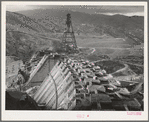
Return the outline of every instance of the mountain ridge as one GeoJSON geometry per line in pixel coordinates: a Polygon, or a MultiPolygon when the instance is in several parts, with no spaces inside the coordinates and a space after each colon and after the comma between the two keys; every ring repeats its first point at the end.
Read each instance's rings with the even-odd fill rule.
{"type": "MultiPolygon", "coordinates": [[[[53,38],[60,40],[61,40],[62,33],[64,32],[66,25],[65,23],[66,19],[66,14],[69,13],[71,14],[74,31],[76,35],[82,33],[80,34],[91,35],[101,36],[104,35],[111,36],[115,38],[124,38],[128,44],[129,44],[133,47],[136,45],[140,45],[145,42],[144,41],[144,17],[133,16],[131,17],[126,16],[122,15],[115,15],[111,16],[107,15],[93,15],[85,13],[70,11],[64,11],[54,10],[49,12],[47,10],[43,10],[39,13],[40,10],[36,10],[34,14],[35,9],[34,11],[25,11],[26,15],[24,13],[24,15],[20,13],[14,12],[6,12],[6,21],[7,35],[6,33],[7,41],[7,53],[8,55],[12,55],[19,56],[15,54],[18,51],[12,51],[12,49],[17,50],[18,49],[14,47],[16,46],[21,48],[17,48],[21,50],[29,50],[27,49],[28,45],[31,49],[30,45],[30,44],[33,45],[33,50],[32,48],[29,52],[27,51],[27,55],[32,53],[36,50],[39,49],[43,46],[44,47],[52,46],[53,38]],[[29,17],[27,14],[31,15],[29,17]],[[14,45],[13,49],[12,45],[14,45]],[[22,46],[22,45],[26,45],[26,46],[22,46]]],[[[18,55],[22,57],[23,53],[21,52],[22,53],[18,55]]]]}
{"type": "Polygon", "coordinates": [[[45,23],[48,23],[51,18],[58,26],[62,26],[59,28],[65,28],[61,25],[65,24],[65,20],[67,12],[68,13],[70,13],[72,17],[72,21],[74,28],[75,32],[77,29],[75,28],[78,28],[83,24],[93,25],[95,29],[96,30],[103,31],[106,35],[106,33],[109,34],[114,37],[118,38],[122,37],[123,38],[130,38],[128,39],[134,43],[139,44],[138,42],[130,37],[131,36],[135,35],[138,40],[142,42],[144,39],[144,17],[142,16],[127,16],[116,14],[118,15],[109,16],[111,15],[95,14],[90,14],[79,12],[70,11],[66,10],[60,11],[61,10],[46,9],[42,10],[32,10],[29,12],[25,11],[21,11],[20,13],[35,19],[36,21],[42,20],[41,22],[41,24],[44,18],[45,23]],[[131,34],[128,32],[130,32],[134,35],[129,35],[131,34]],[[140,37],[142,40],[139,39],[140,37]],[[39,15],[41,16],[38,16],[39,15]]]}

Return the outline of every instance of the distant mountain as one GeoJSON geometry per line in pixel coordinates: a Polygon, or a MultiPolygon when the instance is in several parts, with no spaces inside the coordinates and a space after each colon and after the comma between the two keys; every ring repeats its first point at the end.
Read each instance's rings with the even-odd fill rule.
{"type": "Polygon", "coordinates": [[[35,20],[44,26],[44,27],[49,24],[51,25],[52,22],[55,23],[54,27],[61,32],[63,32],[62,30],[65,28],[64,23],[65,25],[66,14],[69,13],[71,14],[72,18],[73,25],[75,32],[90,33],[96,33],[101,35],[103,34],[107,34],[112,36],[116,38],[124,38],[129,41],[130,44],[133,45],[138,45],[144,42],[144,17],[140,16],[134,16],[130,17],[122,15],[117,14],[112,16],[100,14],[90,14],[73,11],[66,10],[60,9],[38,9],[34,10],[24,11],[19,11],[19,13],[23,14],[35,20]]]}

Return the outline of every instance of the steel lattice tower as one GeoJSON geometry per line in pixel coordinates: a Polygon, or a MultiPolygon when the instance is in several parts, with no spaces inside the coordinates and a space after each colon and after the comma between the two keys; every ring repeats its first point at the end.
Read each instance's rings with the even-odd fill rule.
{"type": "Polygon", "coordinates": [[[67,17],[66,23],[67,27],[66,30],[63,35],[62,40],[63,47],[65,50],[66,51],[69,53],[73,52],[71,53],[73,53],[77,51],[77,46],[74,33],[73,30],[71,19],[71,16],[68,12],[67,17]]]}

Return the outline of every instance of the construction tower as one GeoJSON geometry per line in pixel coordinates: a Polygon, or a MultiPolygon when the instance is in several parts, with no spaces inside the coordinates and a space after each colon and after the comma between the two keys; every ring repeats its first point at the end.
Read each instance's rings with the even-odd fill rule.
{"type": "Polygon", "coordinates": [[[73,30],[71,19],[71,16],[68,12],[67,17],[66,24],[67,26],[66,30],[63,35],[62,40],[62,44],[65,51],[69,53],[73,53],[77,52],[77,46],[74,33],[73,30]]]}

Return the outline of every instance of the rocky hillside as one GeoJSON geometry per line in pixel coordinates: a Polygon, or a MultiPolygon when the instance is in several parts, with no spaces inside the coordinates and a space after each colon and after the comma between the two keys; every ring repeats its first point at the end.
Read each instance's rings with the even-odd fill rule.
{"type": "Polygon", "coordinates": [[[35,51],[40,50],[44,48],[48,48],[52,46],[52,42],[53,40],[45,36],[45,33],[50,32],[48,33],[52,33],[52,31],[51,30],[46,28],[37,22],[30,18],[24,15],[12,12],[6,12],[6,55],[9,56],[15,56],[23,60],[24,61],[28,60],[35,51]]]}
{"type": "Polygon", "coordinates": [[[7,31],[11,30],[15,30],[22,31],[30,33],[31,31],[31,33],[35,32],[33,33],[37,32],[41,33],[41,32],[45,33],[43,32],[47,32],[51,31],[40,24],[29,17],[26,16],[18,13],[12,12],[7,11],[6,14],[6,22],[7,26],[5,27],[7,27],[7,31]]]}

